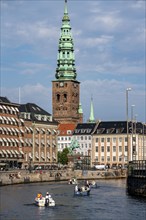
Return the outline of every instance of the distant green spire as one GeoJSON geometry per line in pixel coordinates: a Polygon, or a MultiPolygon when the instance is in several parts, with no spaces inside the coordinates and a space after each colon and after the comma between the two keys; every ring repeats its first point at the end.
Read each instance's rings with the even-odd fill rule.
{"type": "Polygon", "coordinates": [[[83,114],[82,106],[80,102],[79,106],[78,111],[79,114],[83,114]]]}
{"type": "Polygon", "coordinates": [[[76,78],[75,60],[74,55],[74,50],[73,45],[74,47],[71,31],[70,21],[67,8],[67,0],[65,0],[65,4],[64,13],[62,21],[61,34],[61,36],[59,40],[59,45],[57,61],[56,75],[56,79],[61,80],[75,80],[76,78]]]}
{"type": "Polygon", "coordinates": [[[91,101],[90,112],[90,116],[89,121],[90,123],[94,123],[95,122],[94,115],[93,101],[93,98],[91,96],[91,101]]]}

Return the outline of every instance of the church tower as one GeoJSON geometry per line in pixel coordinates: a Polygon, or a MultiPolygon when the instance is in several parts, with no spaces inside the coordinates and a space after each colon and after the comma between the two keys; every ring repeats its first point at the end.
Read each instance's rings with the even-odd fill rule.
{"type": "Polygon", "coordinates": [[[69,18],[67,7],[67,0],[65,0],[65,4],[64,13],[62,21],[61,34],[59,41],[58,55],[57,60],[57,64],[56,73],[55,77],[56,79],[52,81],[52,92],[53,118],[60,123],[82,123],[83,118],[83,114],[79,100],[80,98],[80,82],[76,80],[77,75],[75,66],[74,49],[74,45],[71,33],[70,19],[69,18]]]}

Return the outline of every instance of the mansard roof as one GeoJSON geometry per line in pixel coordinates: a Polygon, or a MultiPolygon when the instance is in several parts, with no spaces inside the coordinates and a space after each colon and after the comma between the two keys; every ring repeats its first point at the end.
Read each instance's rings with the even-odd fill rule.
{"type": "Polygon", "coordinates": [[[91,134],[95,128],[96,124],[97,123],[81,123],[77,124],[77,125],[73,133],[73,135],[91,135],[91,134]]]}
{"type": "Polygon", "coordinates": [[[0,103],[12,103],[7,99],[9,98],[0,96],[0,103]]]}
{"type": "MultiPolygon", "coordinates": [[[[99,134],[127,134],[127,121],[103,121],[99,123],[99,124],[96,128],[93,133],[94,135],[99,134]]],[[[129,121],[128,124],[129,132],[128,130],[129,134],[132,133],[132,129],[133,131],[134,132],[142,134],[140,133],[142,133],[143,125],[141,122],[135,122],[137,123],[129,121]]],[[[145,129],[146,131],[146,127],[145,125],[145,129]]]]}
{"type": "MultiPolygon", "coordinates": [[[[19,111],[21,112],[21,117],[23,114],[24,116],[26,112],[27,113],[31,116],[30,117],[29,119],[28,117],[27,120],[31,120],[37,122],[50,123],[52,122],[58,124],[57,122],[53,120],[51,114],[46,111],[37,105],[33,103],[29,103],[25,104],[21,104],[19,107],[19,111]]],[[[25,118],[23,118],[25,119],[27,119],[25,118]]]]}

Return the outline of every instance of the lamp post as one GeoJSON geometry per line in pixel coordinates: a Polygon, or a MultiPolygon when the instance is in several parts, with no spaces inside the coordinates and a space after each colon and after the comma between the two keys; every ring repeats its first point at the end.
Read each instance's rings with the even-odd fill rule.
{"type": "Polygon", "coordinates": [[[129,133],[128,129],[129,131],[128,120],[128,92],[131,91],[131,88],[127,88],[126,91],[126,112],[127,126],[127,163],[129,160],[129,140],[128,139],[129,133]]]}
{"type": "Polygon", "coordinates": [[[131,143],[132,147],[132,162],[133,160],[134,149],[133,144],[133,128],[134,130],[133,122],[134,124],[133,115],[133,110],[135,106],[136,105],[131,105],[131,116],[132,130],[132,139],[131,137],[132,140],[131,141],[132,145],[131,143]]]}

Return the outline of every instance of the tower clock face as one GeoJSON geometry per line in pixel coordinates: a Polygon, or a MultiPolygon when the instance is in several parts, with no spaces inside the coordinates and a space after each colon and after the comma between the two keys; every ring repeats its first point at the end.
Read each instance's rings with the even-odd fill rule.
{"type": "Polygon", "coordinates": [[[60,82],[60,87],[63,87],[64,85],[64,83],[62,82],[60,82]]]}

